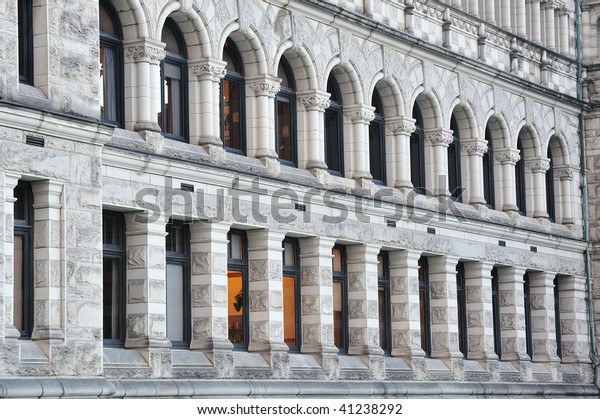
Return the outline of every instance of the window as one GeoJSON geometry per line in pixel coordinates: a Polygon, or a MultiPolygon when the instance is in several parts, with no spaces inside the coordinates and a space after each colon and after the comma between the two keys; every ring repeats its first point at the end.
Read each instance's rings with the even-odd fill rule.
{"type": "Polygon", "coordinates": [[[290,349],[290,351],[298,352],[300,348],[300,332],[301,328],[300,321],[300,268],[299,263],[298,240],[291,238],[286,238],[283,242],[283,310],[284,340],[290,349]]]}
{"type": "Polygon", "coordinates": [[[410,154],[411,176],[411,183],[412,181],[414,191],[421,194],[425,194],[425,167],[424,142],[423,119],[418,105],[415,105],[412,118],[415,119],[415,131],[411,134],[410,141],[410,154]]]}
{"type": "Polygon", "coordinates": [[[523,150],[520,138],[517,143],[517,149],[519,150],[520,158],[515,165],[515,178],[516,200],[516,205],[518,209],[520,214],[526,215],[526,202],[525,179],[525,172],[524,155],[523,150]]]}
{"type": "Polygon", "coordinates": [[[190,294],[189,233],[188,225],[175,219],[166,225],[166,327],[167,337],[171,342],[173,347],[187,347],[190,341],[191,319],[190,294]]]}
{"type": "Polygon", "coordinates": [[[347,286],[346,254],[344,246],[336,245],[332,250],[333,257],[332,261],[333,279],[333,287],[334,343],[341,353],[347,353],[348,347],[348,339],[347,286]]]}
{"type": "Polygon", "coordinates": [[[296,130],[296,111],[295,86],[293,74],[289,65],[286,59],[282,56],[278,71],[278,77],[282,80],[280,90],[276,97],[276,143],[279,160],[285,163],[296,165],[297,161],[296,130]]]}
{"type": "Polygon", "coordinates": [[[34,78],[34,56],[33,52],[34,48],[33,17],[33,13],[32,0],[18,0],[18,43],[19,65],[19,81],[33,86],[34,78]]]}
{"type": "Polygon", "coordinates": [[[389,263],[389,256],[387,252],[383,251],[377,256],[378,264],[378,305],[379,327],[379,344],[386,354],[391,353],[391,315],[390,286],[389,263]]]}
{"type": "Polygon", "coordinates": [[[101,119],[104,123],[124,127],[123,102],[123,58],[122,37],[121,30],[116,13],[109,2],[101,1],[99,9],[100,23],[100,87],[101,119]]]}
{"type": "Polygon", "coordinates": [[[33,329],[34,309],[34,297],[33,293],[34,287],[33,274],[34,276],[33,241],[34,228],[33,223],[33,196],[31,186],[28,182],[19,181],[14,190],[14,245],[13,266],[14,270],[13,277],[13,316],[14,326],[20,333],[21,338],[30,338],[33,329]]]}
{"type": "Polygon", "coordinates": [[[555,323],[556,342],[557,350],[557,356],[562,359],[562,339],[561,337],[562,333],[560,311],[560,302],[559,277],[557,276],[554,280],[554,301],[555,323]]]}
{"type": "Polygon", "coordinates": [[[161,65],[161,74],[162,78],[161,87],[162,107],[158,120],[162,130],[166,137],[182,141],[187,141],[187,69],[185,45],[181,33],[172,19],[167,18],[163,27],[161,39],[166,45],[166,55],[161,65]]]}
{"type": "Polygon", "coordinates": [[[344,168],[343,161],[343,125],[341,97],[338,85],[334,77],[330,75],[327,85],[327,91],[330,95],[330,105],[325,112],[325,156],[327,166],[330,172],[343,175],[344,168]]]}
{"type": "Polygon", "coordinates": [[[468,345],[467,322],[466,297],[465,270],[464,264],[460,261],[456,267],[457,298],[458,320],[458,329],[459,349],[463,355],[464,360],[468,358],[468,345]]]}
{"type": "Polygon", "coordinates": [[[232,40],[228,38],[225,43],[223,54],[223,59],[226,63],[226,74],[221,83],[221,99],[220,103],[221,125],[221,136],[224,147],[231,151],[245,153],[245,144],[244,135],[245,131],[244,120],[244,103],[245,101],[244,90],[243,67],[241,57],[235,45],[232,40]]]}
{"type": "Polygon", "coordinates": [[[533,354],[532,335],[531,312],[530,297],[530,288],[528,272],[523,275],[524,299],[525,323],[526,345],[526,351],[531,359],[533,354]]]}
{"type": "Polygon", "coordinates": [[[248,281],[247,274],[248,270],[247,253],[247,240],[246,235],[243,231],[231,230],[228,235],[228,330],[229,340],[234,344],[234,348],[246,348],[248,344],[248,339],[249,321],[247,312],[248,302],[248,281]]]}
{"type": "Polygon", "coordinates": [[[382,183],[386,183],[386,172],[385,133],[385,127],[382,100],[377,90],[375,88],[372,98],[372,106],[375,107],[374,118],[369,125],[369,150],[370,172],[374,180],[382,183]]]}
{"type": "Polygon", "coordinates": [[[418,262],[419,288],[420,325],[421,341],[421,347],[425,353],[426,358],[431,356],[431,334],[430,311],[430,297],[429,290],[428,267],[428,261],[426,257],[421,257],[418,262]]]}
{"type": "Polygon", "coordinates": [[[493,159],[493,145],[491,133],[489,127],[486,127],[485,134],[485,139],[487,143],[487,151],[483,155],[483,188],[484,198],[488,207],[495,208],[494,174],[493,159]]]}
{"type": "Polygon", "coordinates": [[[462,202],[462,197],[461,168],[460,143],[459,134],[459,129],[455,117],[452,115],[450,127],[453,132],[453,140],[448,146],[447,150],[448,166],[448,184],[451,197],[454,201],[462,202]]]}
{"type": "Polygon", "coordinates": [[[492,306],[493,324],[494,346],[494,350],[500,360],[501,358],[502,351],[501,338],[500,308],[499,297],[499,293],[498,272],[497,268],[493,268],[491,273],[492,275],[491,285],[492,291],[492,306]]]}
{"type": "Polygon", "coordinates": [[[102,227],[103,235],[103,333],[105,346],[122,346],[125,334],[125,286],[125,257],[126,253],[124,219],[122,214],[104,210],[102,227]]]}
{"type": "Polygon", "coordinates": [[[554,183],[553,160],[552,152],[550,147],[548,147],[547,155],[549,159],[549,169],[545,172],[546,195],[546,207],[549,218],[550,221],[554,222],[556,218],[555,204],[556,202],[554,183]]]}

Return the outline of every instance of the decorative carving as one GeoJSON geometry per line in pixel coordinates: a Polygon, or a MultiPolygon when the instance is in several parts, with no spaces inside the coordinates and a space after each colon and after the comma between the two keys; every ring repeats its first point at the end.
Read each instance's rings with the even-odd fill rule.
{"type": "Polygon", "coordinates": [[[314,96],[299,97],[299,103],[303,106],[308,110],[315,110],[323,112],[330,106],[330,101],[328,97],[316,95],[314,96]]]}
{"type": "Polygon", "coordinates": [[[496,160],[502,164],[507,163],[515,165],[520,159],[520,154],[518,149],[505,149],[499,150],[494,152],[494,156],[496,160]]]}
{"type": "Polygon", "coordinates": [[[414,121],[405,119],[406,120],[400,121],[390,122],[386,123],[386,128],[390,131],[395,134],[402,134],[409,135],[415,131],[416,126],[414,121]]]}
{"type": "Polygon", "coordinates": [[[474,155],[482,157],[488,150],[488,144],[484,142],[474,142],[472,143],[465,143],[461,144],[461,151],[465,152],[470,156],[474,155]]]}
{"type": "Polygon", "coordinates": [[[260,81],[256,81],[250,84],[250,86],[257,96],[266,95],[273,97],[280,91],[280,83],[275,81],[267,80],[262,80],[260,81]]]}
{"type": "Polygon", "coordinates": [[[217,81],[225,77],[226,73],[225,67],[213,64],[204,64],[191,67],[191,73],[200,79],[211,79],[217,81]]]}
{"type": "Polygon", "coordinates": [[[425,133],[425,141],[429,142],[434,146],[448,146],[453,140],[453,135],[452,131],[446,130],[440,130],[438,131],[425,133]]]}
{"type": "Polygon", "coordinates": [[[361,122],[368,123],[374,119],[374,113],[372,110],[362,109],[358,109],[356,110],[348,111],[344,114],[353,122],[361,122]]]}
{"type": "Polygon", "coordinates": [[[568,167],[562,167],[558,168],[553,168],[553,172],[555,179],[566,180],[572,180],[573,178],[573,169],[572,169],[568,167]]]}
{"type": "Polygon", "coordinates": [[[146,60],[157,63],[161,61],[165,58],[166,54],[165,50],[157,47],[149,46],[130,46],[127,50],[126,56],[132,59],[136,62],[146,60]]]}
{"type": "Polygon", "coordinates": [[[527,167],[531,169],[532,172],[537,173],[544,173],[548,171],[550,167],[550,160],[546,158],[537,158],[539,159],[531,160],[526,160],[525,163],[527,167]]]}

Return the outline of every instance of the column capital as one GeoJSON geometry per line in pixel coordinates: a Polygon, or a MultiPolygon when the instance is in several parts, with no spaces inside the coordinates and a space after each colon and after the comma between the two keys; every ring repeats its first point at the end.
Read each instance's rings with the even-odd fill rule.
{"type": "Polygon", "coordinates": [[[448,129],[442,128],[436,128],[438,129],[433,129],[425,131],[425,141],[430,143],[434,146],[440,146],[447,147],[453,140],[453,131],[448,129]]]}
{"type": "Polygon", "coordinates": [[[313,91],[298,92],[297,95],[298,101],[305,109],[310,111],[315,110],[320,112],[324,112],[330,105],[330,93],[318,90],[311,90],[313,91]]]}
{"type": "Polygon", "coordinates": [[[226,74],[226,62],[209,58],[205,59],[189,62],[188,62],[191,73],[195,76],[200,80],[209,80],[217,82],[224,78],[226,74]]]}
{"type": "Polygon", "coordinates": [[[415,131],[416,127],[416,120],[412,118],[401,116],[390,118],[386,118],[386,128],[394,134],[399,134],[410,135],[415,131]]]}
{"type": "Polygon", "coordinates": [[[566,180],[572,180],[573,178],[574,169],[568,166],[556,166],[558,167],[553,167],[553,172],[555,179],[566,180]]]}
{"type": "Polygon", "coordinates": [[[469,139],[467,140],[461,140],[461,151],[466,153],[470,156],[478,156],[482,157],[488,150],[488,146],[487,141],[476,139],[469,139]]]}
{"type": "Polygon", "coordinates": [[[515,165],[521,159],[519,150],[515,148],[508,147],[503,149],[494,150],[494,156],[497,161],[502,164],[510,164],[515,165]]]}
{"type": "Polygon", "coordinates": [[[549,170],[550,166],[550,159],[543,157],[536,157],[532,158],[525,159],[525,165],[534,173],[545,173],[549,170]]]}
{"type": "Polygon", "coordinates": [[[165,48],[166,44],[164,43],[148,39],[138,39],[133,41],[124,43],[125,57],[134,62],[147,62],[157,64],[164,59],[166,55],[165,48]]]}
{"type": "Polygon", "coordinates": [[[278,78],[267,75],[250,78],[245,80],[257,96],[266,96],[274,98],[280,90],[281,80],[278,78]]]}
{"type": "Polygon", "coordinates": [[[374,119],[374,113],[375,109],[373,106],[362,104],[358,104],[354,105],[351,105],[344,108],[344,114],[353,122],[363,123],[367,124],[374,119]]]}

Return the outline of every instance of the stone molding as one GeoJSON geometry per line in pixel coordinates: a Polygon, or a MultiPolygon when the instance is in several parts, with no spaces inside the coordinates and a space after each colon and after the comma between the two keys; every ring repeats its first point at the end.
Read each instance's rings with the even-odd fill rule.
{"type": "Polygon", "coordinates": [[[267,77],[263,77],[258,79],[252,80],[248,80],[248,84],[257,96],[264,96],[275,97],[280,90],[280,80],[275,78],[267,77]]]}
{"type": "Polygon", "coordinates": [[[425,141],[429,143],[434,146],[447,146],[453,142],[453,130],[440,129],[439,130],[431,131],[425,133],[425,141]]]}
{"type": "Polygon", "coordinates": [[[215,81],[219,81],[225,77],[226,73],[225,67],[226,63],[222,62],[210,61],[209,62],[196,64],[190,67],[192,74],[201,80],[206,79],[215,81]]]}
{"type": "Polygon", "coordinates": [[[156,64],[165,59],[166,53],[163,46],[152,45],[142,44],[140,45],[133,45],[126,47],[126,56],[135,62],[148,61],[156,64]]]}
{"type": "Polygon", "coordinates": [[[330,94],[326,93],[314,92],[315,93],[310,93],[305,96],[298,97],[298,101],[307,111],[316,110],[320,112],[324,112],[330,105],[330,94]]]}
{"type": "Polygon", "coordinates": [[[570,167],[566,166],[561,166],[563,167],[554,167],[553,170],[553,174],[555,179],[566,180],[572,180],[573,178],[574,171],[575,170],[570,167]]]}
{"type": "Polygon", "coordinates": [[[413,133],[416,129],[416,125],[415,120],[411,118],[401,117],[391,118],[387,120],[385,125],[388,130],[394,134],[400,134],[409,135],[413,133]]]}
{"type": "Polygon", "coordinates": [[[525,164],[532,172],[537,173],[545,173],[549,170],[550,166],[550,159],[542,157],[537,157],[537,158],[525,160],[525,164]]]}
{"type": "Polygon", "coordinates": [[[358,104],[360,105],[346,107],[344,113],[347,118],[354,123],[363,123],[367,124],[373,120],[375,116],[374,113],[375,108],[371,106],[358,104]]]}
{"type": "Polygon", "coordinates": [[[482,157],[488,150],[488,146],[487,142],[475,140],[471,142],[462,142],[461,147],[461,151],[466,152],[468,156],[473,156],[473,155],[482,157]]]}
{"type": "Polygon", "coordinates": [[[508,148],[504,148],[506,149],[501,149],[494,152],[494,156],[495,160],[502,164],[506,163],[515,165],[520,159],[520,153],[518,149],[508,148]]]}

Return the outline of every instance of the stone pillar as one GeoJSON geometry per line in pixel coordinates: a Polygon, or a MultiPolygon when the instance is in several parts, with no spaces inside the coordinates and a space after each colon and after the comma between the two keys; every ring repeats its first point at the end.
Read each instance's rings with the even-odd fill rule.
{"type": "Polygon", "coordinates": [[[250,330],[248,352],[261,352],[270,359],[271,366],[287,363],[287,356],[288,346],[284,343],[283,328],[283,317],[282,242],[286,234],[263,229],[248,231],[249,293],[249,320],[250,330]]]}
{"type": "Polygon", "coordinates": [[[558,282],[561,326],[562,358],[562,363],[590,363],[590,357],[589,359],[590,348],[587,311],[586,281],[584,277],[569,276],[560,278],[558,282]]]}
{"type": "Polygon", "coordinates": [[[347,257],[348,291],[349,335],[348,355],[365,355],[372,370],[377,376],[381,376],[383,372],[383,351],[379,345],[378,296],[377,256],[380,250],[380,246],[372,245],[355,245],[346,247],[347,257]]]}
{"type": "MultiPolygon", "coordinates": [[[[349,142],[350,148],[350,157],[349,161],[350,171],[350,176],[354,179],[372,179],[369,162],[369,124],[374,118],[374,106],[361,104],[349,106],[344,108],[346,117],[352,122],[352,135],[349,142]]],[[[344,156],[349,156],[346,151],[344,156]]]]}
{"type": "Polygon", "coordinates": [[[494,157],[501,165],[502,177],[501,181],[502,195],[502,211],[518,211],[516,204],[515,179],[515,166],[521,157],[518,149],[510,148],[505,148],[494,151],[494,157]]]}
{"type": "Polygon", "coordinates": [[[457,298],[456,267],[458,261],[458,257],[448,256],[428,257],[429,269],[430,303],[431,319],[432,348],[431,358],[439,358],[450,361],[454,361],[463,358],[459,350],[458,335],[458,311],[457,298]]]}
{"type": "Polygon", "coordinates": [[[462,4],[461,0],[451,0],[450,4],[454,7],[459,10],[462,10],[462,4]]]}
{"type": "Polygon", "coordinates": [[[424,358],[425,354],[421,347],[419,289],[419,272],[418,262],[422,252],[411,250],[388,251],[389,261],[391,293],[392,347],[391,355],[405,357],[411,364],[416,360],[424,358]]]}
{"type": "Polygon", "coordinates": [[[130,69],[130,75],[129,79],[133,82],[131,86],[126,86],[126,102],[130,102],[131,109],[135,109],[135,114],[133,114],[130,123],[135,131],[152,131],[157,132],[161,131],[157,118],[161,107],[160,102],[161,98],[160,89],[160,63],[165,57],[165,44],[147,39],[139,39],[124,44],[126,67],[130,69]]]}
{"type": "Polygon", "coordinates": [[[333,317],[333,292],[332,269],[332,250],[336,240],[324,237],[302,238],[299,241],[301,253],[301,300],[302,312],[301,316],[302,332],[302,341],[301,352],[319,355],[323,368],[331,378],[337,376],[338,364],[338,349],[334,344],[333,317]]]}
{"type": "Polygon", "coordinates": [[[189,225],[190,233],[191,275],[191,312],[192,334],[190,345],[190,350],[200,350],[212,355],[213,361],[216,368],[221,368],[218,375],[227,377],[233,374],[233,346],[228,337],[228,325],[227,296],[228,278],[227,273],[228,241],[227,236],[231,224],[223,222],[195,222],[189,225]]]}
{"type": "Polygon", "coordinates": [[[541,16],[540,0],[530,0],[531,14],[531,38],[532,42],[536,43],[541,44],[542,40],[541,37],[541,16]]]}
{"type": "Polygon", "coordinates": [[[136,213],[131,212],[125,214],[126,228],[126,271],[127,284],[126,333],[125,348],[170,348],[170,342],[166,337],[166,257],[165,252],[166,220],[163,218],[152,223],[135,222],[136,213]]]}
{"type": "Polygon", "coordinates": [[[516,23],[515,21],[516,29],[516,33],[520,36],[527,38],[526,15],[526,0],[516,0],[516,23]]]}
{"type": "Polygon", "coordinates": [[[215,59],[207,58],[189,63],[190,69],[190,81],[189,85],[190,103],[189,117],[190,135],[190,143],[201,145],[206,147],[215,146],[222,147],[222,142],[220,138],[220,124],[214,113],[216,108],[216,115],[220,117],[219,103],[220,81],[225,75],[225,69],[226,63],[215,59]]]}
{"type": "Polygon", "coordinates": [[[268,75],[245,80],[255,94],[254,103],[255,107],[254,112],[255,123],[254,130],[254,137],[251,144],[249,144],[248,151],[249,156],[258,158],[263,164],[268,165],[274,163],[269,160],[278,160],[278,155],[275,148],[275,106],[274,99],[280,89],[280,80],[268,75]]]}
{"type": "Polygon", "coordinates": [[[572,201],[573,201],[572,194],[572,189],[573,169],[567,166],[563,166],[559,167],[555,167],[553,171],[555,178],[560,180],[559,195],[555,198],[559,199],[560,205],[560,222],[563,224],[573,224],[574,220],[573,218],[572,201]]]}
{"type": "Polygon", "coordinates": [[[16,200],[14,197],[14,190],[21,176],[19,174],[3,172],[3,208],[2,231],[1,229],[3,253],[0,256],[4,263],[0,265],[3,269],[3,274],[0,278],[0,340],[9,339],[16,339],[20,337],[20,333],[14,325],[13,306],[14,300],[14,204],[16,200]]]}
{"type": "Polygon", "coordinates": [[[500,26],[504,29],[510,32],[514,32],[512,28],[511,15],[511,0],[500,0],[500,9],[501,13],[500,20],[500,26]]]}
{"type": "Polygon", "coordinates": [[[530,304],[532,332],[532,345],[533,349],[532,362],[560,362],[557,353],[554,301],[554,283],[555,273],[541,272],[529,272],[530,304]]]}
{"type": "Polygon", "coordinates": [[[534,157],[536,158],[526,160],[525,162],[526,166],[530,169],[533,175],[533,188],[532,188],[534,208],[533,217],[538,218],[548,218],[546,198],[546,190],[545,175],[550,166],[550,159],[542,157],[534,157]]]}
{"type": "Polygon", "coordinates": [[[480,17],[479,4],[479,0],[469,0],[468,5],[468,13],[474,16],[479,18],[480,17]]]}
{"type": "Polygon", "coordinates": [[[494,264],[487,262],[464,262],[465,274],[468,350],[468,358],[479,360],[497,360],[497,356],[494,348],[494,337],[493,316],[492,299],[491,274],[494,264]]]}
{"type": "Polygon", "coordinates": [[[493,25],[496,25],[495,4],[495,0],[485,0],[485,20],[489,23],[493,25]]]}
{"type": "Polygon", "coordinates": [[[558,49],[560,53],[565,55],[569,55],[570,51],[569,40],[570,36],[569,15],[569,11],[565,8],[561,8],[558,13],[559,13],[559,47],[558,49]]]}
{"type": "Polygon", "coordinates": [[[304,115],[298,117],[305,122],[302,124],[303,132],[298,132],[298,153],[299,157],[298,164],[299,168],[305,168],[310,170],[317,169],[327,170],[327,166],[325,162],[324,131],[324,114],[330,103],[329,99],[330,93],[315,90],[308,92],[298,93],[298,100],[300,104],[304,109],[304,115]]]}
{"type": "Polygon", "coordinates": [[[545,13],[545,47],[552,50],[556,50],[555,37],[555,33],[554,10],[554,4],[551,0],[546,2],[545,13]]]}
{"type": "Polygon", "coordinates": [[[410,162],[410,138],[416,127],[414,119],[406,117],[395,117],[386,120],[386,127],[388,131],[392,133],[393,138],[391,150],[391,159],[388,160],[388,171],[391,175],[388,184],[401,190],[412,190],[413,186],[411,181],[410,162]]]}
{"type": "Polygon", "coordinates": [[[451,195],[448,189],[448,158],[447,149],[449,145],[453,140],[453,131],[442,128],[431,130],[425,132],[426,149],[430,149],[428,162],[426,158],[426,185],[431,185],[433,195],[440,197],[447,197],[451,195]]]}
{"type": "Polygon", "coordinates": [[[61,237],[63,231],[61,220],[62,202],[61,197],[64,186],[62,182],[54,180],[31,182],[34,199],[34,255],[35,277],[35,318],[32,340],[62,340],[65,336],[64,328],[66,323],[62,316],[65,311],[63,296],[65,286],[63,270],[64,259],[61,253],[61,248],[64,244],[61,237]]]}
{"type": "Polygon", "coordinates": [[[523,276],[525,272],[525,268],[513,267],[498,267],[498,279],[500,310],[500,316],[502,355],[502,361],[530,361],[526,348],[525,312],[524,301],[523,276]]]}
{"type": "Polygon", "coordinates": [[[469,203],[473,205],[478,204],[485,205],[483,178],[483,156],[488,148],[486,140],[471,139],[461,141],[461,151],[468,155],[468,191],[469,203]]]}

